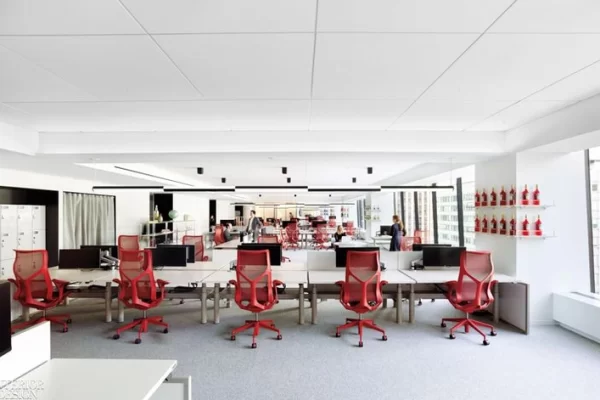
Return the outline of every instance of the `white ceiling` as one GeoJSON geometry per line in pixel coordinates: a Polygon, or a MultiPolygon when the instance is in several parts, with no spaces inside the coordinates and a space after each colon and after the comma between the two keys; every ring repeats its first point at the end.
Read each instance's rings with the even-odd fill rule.
{"type": "Polygon", "coordinates": [[[306,0],[86,0],[1,0],[0,9],[0,120],[42,131],[162,131],[297,130],[493,131],[510,129],[600,92],[600,30],[600,2],[593,0],[306,0]]]}

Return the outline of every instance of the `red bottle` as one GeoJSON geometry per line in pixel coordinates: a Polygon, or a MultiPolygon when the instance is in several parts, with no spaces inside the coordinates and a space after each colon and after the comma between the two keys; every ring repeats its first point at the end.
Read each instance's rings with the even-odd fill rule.
{"type": "Polygon", "coordinates": [[[500,206],[506,206],[507,204],[507,194],[504,188],[504,186],[501,187],[500,196],[500,206]]]}
{"type": "Polygon", "coordinates": [[[482,190],[481,199],[481,206],[483,207],[487,207],[488,205],[488,196],[485,190],[485,189],[482,190]]]}
{"type": "Polygon", "coordinates": [[[509,205],[512,206],[516,205],[516,191],[514,185],[511,185],[511,189],[509,193],[509,205]]]}
{"type": "Polygon", "coordinates": [[[488,221],[486,215],[484,215],[482,220],[481,223],[481,232],[483,233],[487,233],[488,231],[488,221]]]}
{"type": "Polygon", "coordinates": [[[541,227],[542,223],[539,214],[534,224],[535,228],[534,231],[534,235],[538,236],[542,236],[542,231],[541,227]]]}
{"type": "Polygon", "coordinates": [[[538,188],[538,186],[536,183],[535,188],[535,189],[532,194],[533,199],[532,200],[532,204],[538,206],[540,205],[540,192],[538,188]]]}
{"type": "Polygon", "coordinates": [[[492,188],[490,195],[490,206],[495,207],[493,206],[497,206],[497,193],[496,193],[494,188],[492,188]]]}
{"type": "Polygon", "coordinates": [[[510,221],[510,235],[512,236],[516,235],[516,220],[514,214],[510,221]]]}
{"type": "Polygon", "coordinates": [[[525,214],[525,217],[521,224],[522,229],[521,231],[521,235],[524,236],[529,236],[529,232],[528,228],[529,222],[527,217],[525,214]]]}
{"type": "Polygon", "coordinates": [[[475,207],[480,207],[481,205],[481,196],[478,190],[476,190],[475,195],[475,207]]]}
{"type": "Polygon", "coordinates": [[[491,220],[490,223],[491,226],[490,233],[495,234],[499,233],[498,232],[497,225],[497,221],[495,217],[495,215],[493,215],[491,220]]]}
{"type": "Polygon", "coordinates": [[[480,232],[481,230],[481,222],[478,215],[477,214],[475,218],[474,231],[476,232],[480,232]]]}
{"type": "Polygon", "coordinates": [[[502,235],[506,235],[507,231],[507,223],[505,217],[504,219],[504,215],[502,215],[499,224],[499,233],[502,235]]]}
{"type": "Polygon", "coordinates": [[[529,205],[529,192],[526,184],[521,194],[521,205],[529,205]]]}

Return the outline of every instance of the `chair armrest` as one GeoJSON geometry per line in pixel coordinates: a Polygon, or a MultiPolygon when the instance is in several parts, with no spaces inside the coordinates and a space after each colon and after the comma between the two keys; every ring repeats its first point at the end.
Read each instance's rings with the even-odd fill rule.
{"type": "Polygon", "coordinates": [[[279,286],[284,286],[285,284],[281,281],[277,280],[273,280],[272,283],[274,287],[279,286]]]}
{"type": "Polygon", "coordinates": [[[56,279],[52,279],[52,282],[58,287],[64,287],[68,285],[71,282],[62,280],[56,279]]]}
{"type": "Polygon", "coordinates": [[[344,286],[345,282],[346,281],[338,281],[334,283],[339,286],[344,286]]]}
{"type": "Polygon", "coordinates": [[[229,284],[233,286],[237,289],[238,287],[238,283],[237,281],[232,279],[233,280],[229,280],[229,284]]]}
{"type": "Polygon", "coordinates": [[[209,257],[208,256],[204,256],[202,259],[202,261],[209,261],[209,257]]]}
{"type": "Polygon", "coordinates": [[[157,279],[156,282],[160,288],[162,288],[169,284],[169,282],[161,279],[157,279]]]}
{"type": "Polygon", "coordinates": [[[16,281],[16,280],[12,278],[8,278],[7,280],[12,283],[16,286],[18,287],[19,283],[18,285],[18,281],[16,281]]]}
{"type": "Polygon", "coordinates": [[[452,281],[448,281],[444,283],[444,284],[450,288],[454,287],[455,286],[458,284],[458,281],[454,280],[452,281]]]}

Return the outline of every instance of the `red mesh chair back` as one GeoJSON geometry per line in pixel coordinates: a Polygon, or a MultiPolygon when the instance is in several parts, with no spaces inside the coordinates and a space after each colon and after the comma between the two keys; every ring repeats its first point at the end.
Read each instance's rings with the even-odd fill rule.
{"type": "Polygon", "coordinates": [[[297,244],[299,240],[299,231],[296,224],[289,224],[285,229],[287,240],[290,244],[297,244]]]}
{"type": "Polygon", "coordinates": [[[261,250],[257,251],[247,250],[238,250],[236,272],[237,286],[235,294],[235,301],[241,309],[247,310],[253,312],[260,312],[271,308],[275,304],[276,298],[272,280],[269,254],[269,250],[261,250]]]}
{"type": "Polygon", "coordinates": [[[406,236],[408,237],[402,237],[401,242],[401,251],[413,251],[413,244],[419,244],[422,242],[420,237],[410,237],[406,236]]]}
{"type": "Polygon", "coordinates": [[[461,256],[461,262],[458,280],[456,283],[454,296],[457,305],[461,305],[465,312],[471,312],[485,308],[494,300],[491,292],[494,270],[490,252],[476,251],[464,251],[461,256]]]}
{"type": "Polygon", "coordinates": [[[329,241],[329,235],[326,227],[320,226],[317,229],[315,236],[315,241],[317,244],[321,244],[325,243],[329,241]]]}
{"type": "Polygon", "coordinates": [[[347,254],[344,290],[341,299],[342,304],[358,313],[363,313],[375,310],[383,301],[380,282],[380,275],[379,252],[375,251],[370,252],[350,251],[347,254]]]}
{"type": "Polygon", "coordinates": [[[224,230],[222,225],[217,225],[215,228],[214,237],[214,241],[216,245],[219,245],[225,243],[224,230]]]}
{"type": "Polygon", "coordinates": [[[156,282],[153,274],[152,255],[151,250],[132,251],[122,250],[119,268],[120,279],[124,284],[125,289],[119,291],[119,299],[125,303],[128,307],[145,308],[149,308],[152,302],[157,301],[156,290],[156,282]]]}
{"type": "Polygon", "coordinates": [[[135,235],[120,235],[118,238],[118,246],[119,260],[121,257],[121,250],[130,251],[136,251],[140,250],[139,243],[139,236],[135,235]]]}
{"type": "Polygon", "coordinates": [[[346,224],[345,233],[350,236],[354,236],[354,228],[353,221],[348,221],[346,224]]]}
{"type": "Polygon", "coordinates": [[[336,221],[334,220],[329,220],[327,225],[329,226],[327,227],[334,228],[336,227],[336,221]]]}
{"type": "Polygon", "coordinates": [[[182,244],[187,245],[194,245],[195,251],[195,261],[205,261],[204,256],[204,243],[203,236],[199,235],[200,236],[190,235],[184,235],[182,239],[182,244]]]}
{"type": "Polygon", "coordinates": [[[13,265],[14,276],[17,283],[17,290],[14,295],[14,299],[20,301],[25,304],[30,302],[34,299],[43,299],[49,301],[53,299],[53,291],[54,289],[48,268],[48,255],[46,250],[15,250],[15,259],[13,265]]]}
{"type": "Polygon", "coordinates": [[[276,244],[280,243],[279,238],[277,235],[263,235],[258,237],[258,243],[272,243],[276,244]]]}

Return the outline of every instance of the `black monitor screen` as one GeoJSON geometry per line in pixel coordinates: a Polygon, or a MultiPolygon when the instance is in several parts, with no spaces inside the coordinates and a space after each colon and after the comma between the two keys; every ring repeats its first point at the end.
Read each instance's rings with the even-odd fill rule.
{"type": "Polygon", "coordinates": [[[451,245],[449,244],[426,244],[416,243],[412,245],[412,251],[423,251],[424,248],[431,247],[451,247],[451,245]]]}
{"type": "Polygon", "coordinates": [[[275,266],[281,266],[282,250],[281,244],[273,243],[244,243],[238,246],[238,250],[269,250],[270,265],[275,266]]]}
{"type": "Polygon", "coordinates": [[[118,258],[118,246],[114,245],[81,245],[80,248],[83,249],[97,249],[104,252],[105,251],[109,251],[109,254],[113,257],[118,258]]]}
{"type": "Polygon", "coordinates": [[[11,309],[10,282],[0,283],[0,357],[12,350],[11,337],[11,309]]]}
{"type": "MultiPolygon", "coordinates": [[[[195,245],[190,245],[170,244],[160,244],[157,246],[161,247],[168,246],[174,248],[178,247],[179,248],[185,248],[186,250],[187,258],[187,262],[190,263],[194,263],[195,261],[195,245]]],[[[157,265],[156,264],[156,263],[153,258],[153,264],[157,265]]]]}
{"type": "Polygon", "coordinates": [[[335,247],[336,257],[336,267],[346,267],[347,255],[348,251],[375,251],[379,252],[379,247],[362,247],[350,246],[346,247],[342,246],[335,247]]]}
{"type": "Polygon", "coordinates": [[[87,248],[83,249],[61,249],[59,252],[59,268],[66,269],[75,269],[100,268],[101,264],[101,251],[97,248],[87,248]]]}
{"type": "Polygon", "coordinates": [[[233,225],[232,226],[236,225],[234,219],[221,219],[220,222],[221,225],[226,226],[229,224],[233,225]]]}
{"type": "Polygon", "coordinates": [[[327,221],[321,220],[315,220],[311,222],[313,228],[316,228],[320,226],[325,226],[327,225],[327,221]]]}
{"type": "Polygon", "coordinates": [[[381,225],[379,231],[381,236],[382,235],[392,235],[392,226],[390,225],[381,225]]]}
{"type": "Polygon", "coordinates": [[[460,265],[461,254],[467,249],[464,247],[456,247],[440,246],[434,247],[432,246],[423,248],[423,267],[456,267],[460,265]]]}
{"type": "Polygon", "coordinates": [[[156,248],[151,248],[152,254],[152,258],[153,266],[158,267],[186,267],[188,259],[188,249],[184,246],[168,245],[160,246],[156,248]]]}

